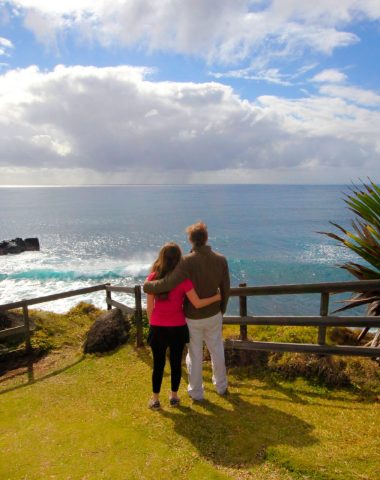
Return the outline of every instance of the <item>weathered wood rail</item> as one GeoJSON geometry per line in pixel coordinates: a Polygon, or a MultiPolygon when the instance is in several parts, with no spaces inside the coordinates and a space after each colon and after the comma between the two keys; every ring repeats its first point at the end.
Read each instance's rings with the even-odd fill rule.
{"type": "Polygon", "coordinates": [[[380,280],[371,280],[367,281],[337,282],[312,284],[269,285],[265,286],[249,287],[241,283],[238,288],[231,288],[231,297],[239,297],[240,312],[239,316],[224,316],[224,324],[231,325],[240,325],[240,340],[229,340],[225,343],[227,348],[284,352],[303,352],[323,354],[353,355],[375,357],[380,357],[380,348],[376,343],[369,347],[338,345],[326,345],[326,327],[331,326],[339,326],[373,328],[380,328],[380,317],[358,316],[337,316],[329,315],[329,303],[330,295],[338,293],[353,292],[380,291],[380,280]],[[251,296],[284,295],[294,295],[297,294],[321,294],[319,316],[262,316],[248,315],[247,308],[247,297],[251,296]],[[275,342],[269,342],[247,341],[247,325],[317,326],[318,328],[317,344],[306,344],[275,342]]]}

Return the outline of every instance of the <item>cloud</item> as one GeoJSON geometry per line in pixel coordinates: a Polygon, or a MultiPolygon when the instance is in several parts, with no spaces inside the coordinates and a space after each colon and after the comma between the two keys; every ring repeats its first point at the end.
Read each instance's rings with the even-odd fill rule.
{"type": "Polygon", "coordinates": [[[239,78],[247,80],[264,81],[268,83],[280,85],[285,86],[289,86],[293,84],[288,80],[293,76],[289,75],[283,74],[276,68],[271,68],[255,72],[253,68],[244,68],[246,69],[232,70],[224,72],[209,72],[209,75],[217,79],[222,78],[239,78]]]}
{"type": "MultiPolygon", "coordinates": [[[[316,62],[311,64],[306,64],[300,67],[291,73],[282,73],[279,68],[271,68],[261,69],[254,65],[246,68],[225,71],[223,72],[215,72],[211,71],[208,73],[210,76],[218,79],[223,78],[234,78],[264,82],[277,85],[286,86],[286,87],[304,83],[301,79],[305,74],[316,67],[316,62]]],[[[253,62],[257,64],[258,62],[253,62]]]]}
{"type": "Polygon", "coordinates": [[[261,96],[254,103],[240,98],[231,87],[215,82],[199,83],[155,82],[150,79],[151,69],[126,66],[98,68],[94,67],[70,67],[58,66],[51,72],[42,72],[36,67],[8,71],[0,76],[0,142],[2,149],[0,164],[3,179],[9,177],[11,171],[61,171],[61,183],[75,177],[74,172],[81,172],[85,182],[92,178],[113,182],[118,179],[137,183],[186,182],[196,178],[228,178],[228,172],[250,172],[285,170],[296,174],[320,175],[323,169],[348,169],[368,171],[378,165],[380,150],[379,130],[380,112],[360,106],[343,94],[331,98],[325,95],[292,100],[271,96],[261,96]]]}
{"type": "Polygon", "coordinates": [[[337,97],[362,105],[376,107],[380,106],[380,95],[373,91],[355,87],[350,86],[332,85],[324,85],[318,90],[323,94],[333,97],[337,97]]]}
{"type": "Polygon", "coordinates": [[[15,47],[14,46],[12,42],[8,39],[3,37],[0,37],[0,56],[9,56],[10,54],[10,50],[15,47]]]}
{"type": "Polygon", "coordinates": [[[310,80],[314,82],[327,83],[340,83],[346,81],[347,77],[344,73],[339,70],[335,69],[326,69],[315,75],[315,76],[310,80]]]}
{"type": "Polygon", "coordinates": [[[136,45],[142,46],[149,51],[162,50],[205,58],[209,63],[234,64],[256,57],[267,62],[272,56],[286,58],[300,56],[306,49],[328,55],[336,48],[346,46],[359,41],[358,35],[343,29],[358,21],[380,19],[380,3],[372,0],[340,0],[332,9],[330,0],[322,0],[312,3],[301,0],[283,1],[215,0],[184,2],[180,0],[128,0],[116,2],[112,0],[68,0],[61,2],[38,0],[0,0],[0,4],[13,8],[24,16],[25,25],[44,43],[51,44],[58,32],[74,32],[85,40],[99,42],[102,46],[121,45],[127,46],[136,45]]]}

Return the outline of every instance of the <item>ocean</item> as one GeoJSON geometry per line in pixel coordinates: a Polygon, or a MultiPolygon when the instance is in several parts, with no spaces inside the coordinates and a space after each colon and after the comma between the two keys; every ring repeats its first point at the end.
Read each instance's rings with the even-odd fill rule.
{"type": "MultiPolygon", "coordinates": [[[[355,256],[318,231],[334,231],[328,220],[348,227],[353,216],[343,201],[343,193],[349,189],[345,186],[231,185],[166,185],[162,186],[120,186],[0,188],[0,241],[17,237],[39,237],[41,252],[27,252],[17,255],[0,256],[0,304],[108,282],[114,285],[135,285],[143,282],[160,247],[167,241],[176,241],[186,253],[189,249],[185,232],[186,226],[199,220],[205,221],[209,228],[209,242],[213,249],[227,255],[231,274],[231,282],[235,287],[241,282],[253,285],[327,282],[352,280],[351,276],[336,265],[355,259],[355,256]]],[[[319,313],[319,295],[249,298],[249,311],[256,314],[273,315],[311,315],[319,313]]],[[[89,301],[105,309],[105,297],[103,292],[40,305],[43,309],[64,312],[80,301],[89,301]]],[[[133,305],[133,299],[125,293],[113,296],[129,305],[133,305]]],[[[237,313],[237,303],[235,299],[229,303],[229,313],[237,313]]],[[[332,309],[339,307],[338,297],[332,297],[332,309]]]]}

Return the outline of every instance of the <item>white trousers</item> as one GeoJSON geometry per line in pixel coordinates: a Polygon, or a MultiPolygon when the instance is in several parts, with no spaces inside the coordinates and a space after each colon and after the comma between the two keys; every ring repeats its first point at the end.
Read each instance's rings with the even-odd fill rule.
{"type": "Polygon", "coordinates": [[[211,317],[202,319],[186,319],[190,333],[190,341],[186,361],[188,372],[188,393],[194,399],[199,400],[203,399],[204,394],[204,390],[202,374],[203,352],[203,342],[204,340],[210,353],[213,373],[212,380],[218,393],[223,394],[227,388],[228,384],[227,380],[222,332],[222,314],[219,313],[211,317]]]}

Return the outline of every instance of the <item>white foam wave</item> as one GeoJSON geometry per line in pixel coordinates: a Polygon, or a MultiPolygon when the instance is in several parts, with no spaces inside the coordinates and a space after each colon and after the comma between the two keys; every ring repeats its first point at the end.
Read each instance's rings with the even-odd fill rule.
{"type": "MultiPolygon", "coordinates": [[[[0,304],[48,295],[104,283],[112,283],[113,285],[130,286],[141,283],[149,271],[154,255],[149,253],[145,253],[141,255],[123,259],[107,258],[87,258],[59,257],[55,255],[50,255],[46,252],[28,252],[24,254],[4,257],[0,257],[0,304]]],[[[74,297],[56,301],[51,303],[41,304],[41,308],[57,312],[65,312],[80,301],[90,301],[100,308],[105,308],[105,292],[96,292],[82,297],[74,297]]],[[[127,295],[119,294],[114,296],[129,306],[133,306],[133,298],[127,295]]]]}

